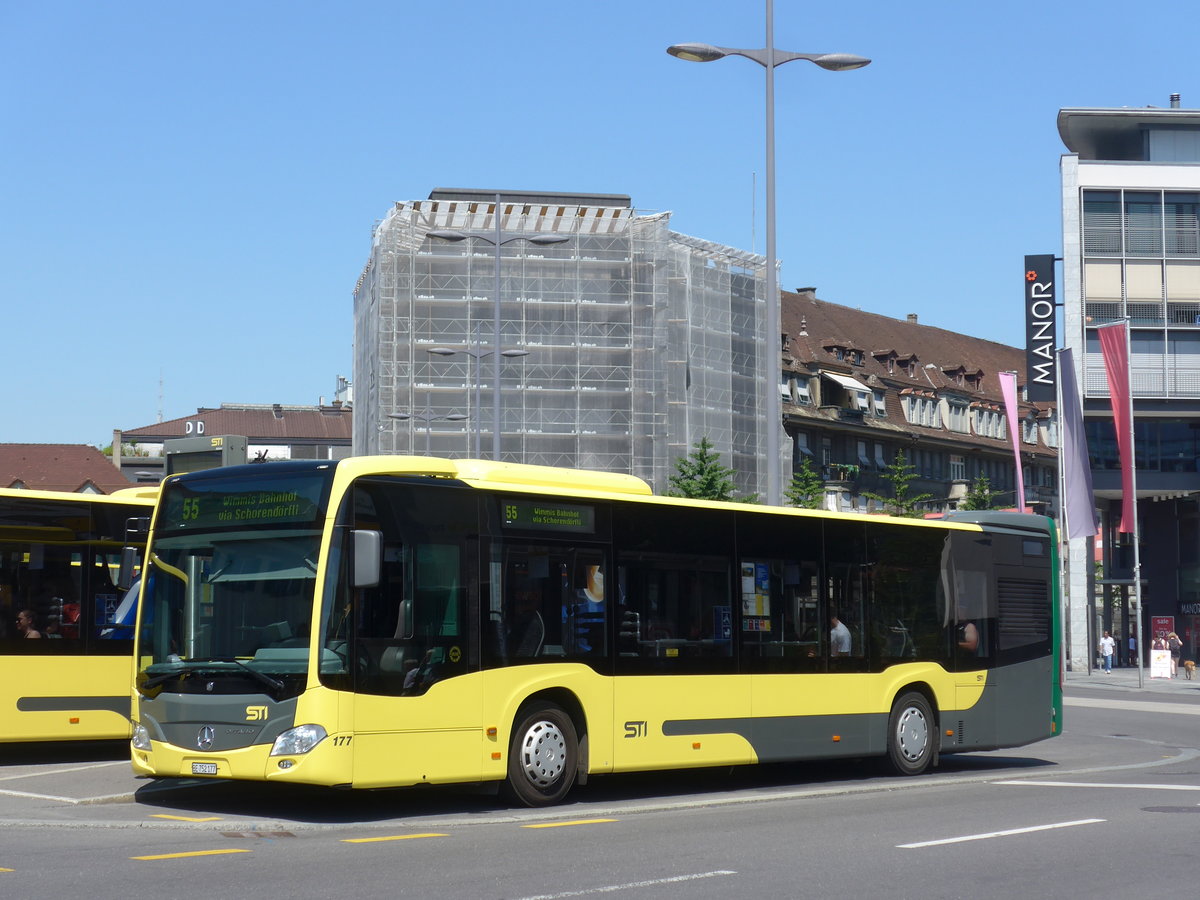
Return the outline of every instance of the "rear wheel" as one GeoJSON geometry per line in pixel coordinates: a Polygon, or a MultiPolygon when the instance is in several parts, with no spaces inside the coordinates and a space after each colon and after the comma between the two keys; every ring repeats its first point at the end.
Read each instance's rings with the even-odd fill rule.
{"type": "Polygon", "coordinates": [[[908,692],[899,697],[893,706],[889,719],[888,732],[888,756],[890,764],[897,774],[908,776],[920,774],[928,768],[934,759],[937,737],[937,729],[932,710],[925,696],[916,692],[908,692]]]}
{"type": "Polygon", "coordinates": [[[524,709],[518,714],[512,734],[508,762],[508,774],[504,792],[509,799],[530,807],[547,806],[560,802],[574,784],[578,762],[578,744],[576,731],[570,716],[558,706],[546,703],[524,709]]]}

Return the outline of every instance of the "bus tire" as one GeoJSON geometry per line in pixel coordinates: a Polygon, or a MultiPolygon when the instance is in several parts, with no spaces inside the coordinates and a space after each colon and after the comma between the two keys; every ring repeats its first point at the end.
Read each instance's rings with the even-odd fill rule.
{"type": "Polygon", "coordinates": [[[894,704],[889,717],[887,743],[888,759],[893,770],[899,775],[910,776],[921,774],[931,765],[935,756],[938,731],[932,710],[926,697],[919,692],[911,691],[901,695],[894,704]]]}
{"type": "Polygon", "coordinates": [[[507,799],[531,807],[549,806],[560,802],[574,784],[578,762],[578,742],[575,727],[569,715],[557,705],[541,703],[524,709],[517,716],[511,738],[506,780],[503,792],[507,799]]]}

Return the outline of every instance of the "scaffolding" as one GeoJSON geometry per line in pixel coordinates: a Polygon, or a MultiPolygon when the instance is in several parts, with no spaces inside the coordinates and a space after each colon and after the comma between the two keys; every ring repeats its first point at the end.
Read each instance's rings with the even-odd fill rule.
{"type": "Polygon", "coordinates": [[[494,193],[449,192],[453,200],[434,192],[429,200],[397,203],[374,231],[370,256],[355,291],[355,454],[422,453],[458,458],[474,455],[477,444],[489,456],[493,431],[493,351],[522,350],[528,355],[502,360],[501,458],[509,461],[633,473],[664,493],[677,460],[706,435],[736,474],[735,482],[744,493],[765,492],[765,385],[776,380],[778,363],[765,359],[765,258],[669,231],[670,213],[640,214],[619,198],[584,195],[517,195],[500,201],[500,231],[506,235],[555,234],[569,240],[544,247],[518,239],[498,246],[475,238],[453,243],[428,237],[435,229],[485,234],[496,232],[494,193]],[[500,333],[498,345],[493,334],[497,252],[500,256],[500,333]],[[434,348],[457,351],[450,355],[429,353],[434,348]]]}

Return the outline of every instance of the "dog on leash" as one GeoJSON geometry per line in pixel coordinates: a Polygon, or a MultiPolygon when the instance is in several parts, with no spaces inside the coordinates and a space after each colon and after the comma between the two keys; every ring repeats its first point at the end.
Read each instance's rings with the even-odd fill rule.
{"type": "Polygon", "coordinates": [[[1193,678],[1196,668],[1196,663],[1191,660],[1184,660],[1183,665],[1186,679],[1190,680],[1193,678]]]}

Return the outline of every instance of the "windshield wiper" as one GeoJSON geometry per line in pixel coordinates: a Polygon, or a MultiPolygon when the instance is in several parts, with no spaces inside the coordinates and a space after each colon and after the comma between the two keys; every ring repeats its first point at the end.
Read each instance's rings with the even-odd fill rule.
{"type": "Polygon", "coordinates": [[[253,668],[235,657],[209,657],[184,660],[179,663],[182,668],[171,672],[151,677],[138,685],[139,689],[147,689],[178,677],[186,678],[199,673],[205,670],[205,664],[213,663],[232,664],[236,665],[255,679],[275,692],[282,692],[286,686],[283,682],[253,668]]]}

